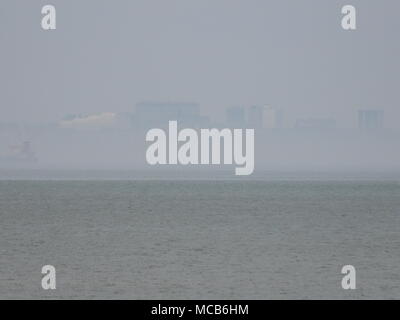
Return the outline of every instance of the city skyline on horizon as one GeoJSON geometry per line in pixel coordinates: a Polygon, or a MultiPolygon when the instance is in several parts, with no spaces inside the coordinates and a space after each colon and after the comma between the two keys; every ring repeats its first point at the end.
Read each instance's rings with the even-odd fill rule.
{"type": "Polygon", "coordinates": [[[318,2],[305,0],[300,3],[287,0],[251,1],[245,3],[225,0],[217,1],[187,2],[180,0],[162,1],[156,0],[152,5],[145,2],[117,1],[118,15],[114,9],[114,4],[104,1],[52,1],[58,10],[57,14],[58,22],[57,30],[43,32],[36,3],[5,0],[0,3],[1,12],[8,12],[1,18],[0,39],[3,44],[2,49],[0,85],[3,89],[0,99],[2,119],[24,122],[52,122],[68,113],[131,112],[135,103],[150,98],[157,101],[194,101],[200,104],[204,113],[215,119],[224,120],[225,107],[233,106],[270,105],[284,109],[291,123],[303,116],[334,118],[345,127],[353,127],[357,120],[349,112],[356,109],[385,109],[387,128],[400,128],[400,112],[398,96],[400,44],[396,40],[400,22],[396,14],[400,9],[399,2],[385,2],[385,6],[374,2],[357,3],[357,9],[360,14],[357,30],[346,32],[341,27],[341,1],[318,2]],[[14,31],[12,36],[6,31],[9,27],[14,31]]]}

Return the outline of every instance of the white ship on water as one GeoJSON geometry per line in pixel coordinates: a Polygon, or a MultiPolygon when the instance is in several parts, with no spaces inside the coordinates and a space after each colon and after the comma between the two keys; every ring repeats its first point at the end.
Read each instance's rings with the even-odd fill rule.
{"type": "Polygon", "coordinates": [[[0,165],[12,165],[25,164],[36,163],[37,159],[35,153],[32,149],[30,141],[25,141],[20,144],[8,146],[8,150],[5,152],[0,152],[0,165]]]}

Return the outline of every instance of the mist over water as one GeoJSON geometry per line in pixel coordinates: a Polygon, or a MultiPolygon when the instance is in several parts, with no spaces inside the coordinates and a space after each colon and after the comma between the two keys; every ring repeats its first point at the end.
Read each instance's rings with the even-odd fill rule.
{"type": "Polygon", "coordinates": [[[308,170],[312,169],[398,170],[400,161],[400,135],[397,84],[399,80],[399,44],[397,40],[399,3],[392,1],[365,1],[357,3],[358,27],[354,32],[346,32],[340,27],[342,1],[185,1],[177,0],[148,2],[144,1],[53,1],[57,10],[58,28],[47,33],[40,28],[39,1],[6,1],[1,2],[0,38],[3,44],[2,51],[0,84],[3,89],[0,98],[0,167],[9,167],[1,160],[13,153],[13,147],[28,141],[38,160],[34,165],[25,163],[19,167],[74,169],[145,169],[145,129],[166,125],[168,120],[178,120],[178,127],[219,128],[241,126],[256,128],[256,170],[308,170]],[[361,130],[359,110],[376,110],[383,112],[382,121],[372,133],[361,130]],[[266,107],[258,129],[257,113],[249,114],[253,106],[266,107]],[[228,110],[233,107],[242,108],[246,118],[243,122],[228,110]],[[151,108],[152,101],[165,106],[146,116],[139,112],[151,108]],[[175,119],[180,112],[191,109],[190,118],[175,119]],[[184,107],[177,113],[170,112],[172,106],[179,103],[184,107]],[[279,121],[266,115],[272,112],[279,112],[279,121]]]}
{"type": "MultiPolygon", "coordinates": [[[[57,11],[57,30],[44,30],[40,27],[42,0],[0,0],[0,299],[400,299],[400,115],[398,91],[400,82],[399,1],[353,1],[357,9],[357,30],[345,31],[341,26],[343,1],[237,0],[153,0],[149,1],[51,0],[57,11]],[[177,121],[178,129],[254,129],[254,172],[248,176],[235,176],[235,165],[149,165],[146,160],[146,133],[155,127],[167,131],[169,121],[177,121]],[[42,267],[49,263],[57,269],[57,290],[44,291],[40,285],[42,267]],[[357,290],[342,290],[342,266],[354,265],[357,270],[357,290]]],[[[176,140],[178,149],[184,143],[176,140]]],[[[220,144],[221,155],[226,145],[220,144]]]]}

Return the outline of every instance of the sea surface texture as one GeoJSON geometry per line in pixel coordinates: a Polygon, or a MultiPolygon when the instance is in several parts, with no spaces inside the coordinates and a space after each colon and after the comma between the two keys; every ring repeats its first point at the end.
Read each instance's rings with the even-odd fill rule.
{"type": "Polygon", "coordinates": [[[0,299],[54,298],[85,299],[360,299],[400,298],[400,185],[398,181],[383,180],[345,181],[100,181],[0,181],[0,299]],[[42,290],[41,285],[41,267],[48,264],[56,267],[57,290],[42,290]],[[343,290],[341,269],[345,265],[353,265],[356,269],[356,290],[343,290]]]}

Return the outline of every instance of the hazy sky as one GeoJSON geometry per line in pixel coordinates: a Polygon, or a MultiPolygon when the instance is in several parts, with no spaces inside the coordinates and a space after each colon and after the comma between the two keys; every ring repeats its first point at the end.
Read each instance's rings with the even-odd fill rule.
{"type": "Polygon", "coordinates": [[[400,2],[396,0],[373,1],[299,0],[286,1],[280,0],[119,0],[109,1],[91,0],[79,1],[0,0],[0,82],[1,90],[0,99],[1,121],[57,121],[66,114],[108,111],[118,112],[133,111],[135,103],[144,100],[194,101],[201,104],[203,114],[220,119],[226,106],[235,105],[267,104],[284,108],[287,121],[303,116],[330,116],[338,118],[338,126],[354,126],[357,108],[384,108],[386,113],[386,125],[399,128],[400,43],[398,33],[400,29],[400,2]],[[41,29],[41,6],[52,3],[57,8],[57,31],[45,31],[41,29]],[[357,7],[357,31],[344,31],[341,27],[341,6],[351,4],[357,7]]]}

